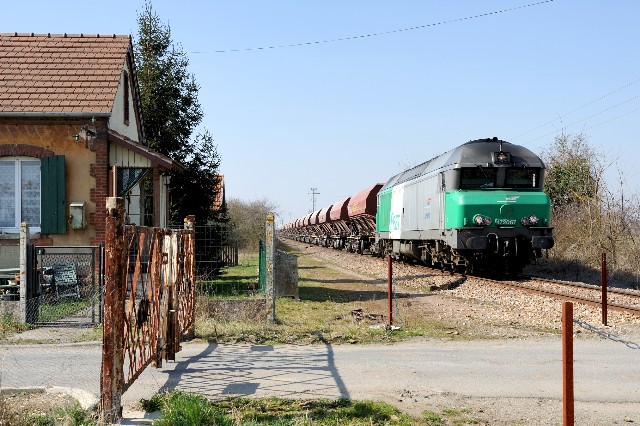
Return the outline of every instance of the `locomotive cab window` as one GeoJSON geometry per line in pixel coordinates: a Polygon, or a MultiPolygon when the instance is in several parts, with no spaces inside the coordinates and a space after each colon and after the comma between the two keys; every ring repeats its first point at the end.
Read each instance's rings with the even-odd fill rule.
{"type": "Polygon", "coordinates": [[[506,170],[506,178],[505,187],[510,188],[537,188],[539,183],[540,169],[530,168],[511,168],[506,170]]]}
{"type": "Polygon", "coordinates": [[[476,168],[462,168],[460,178],[460,189],[476,189],[495,188],[497,181],[497,168],[484,168],[478,167],[476,168]]]}

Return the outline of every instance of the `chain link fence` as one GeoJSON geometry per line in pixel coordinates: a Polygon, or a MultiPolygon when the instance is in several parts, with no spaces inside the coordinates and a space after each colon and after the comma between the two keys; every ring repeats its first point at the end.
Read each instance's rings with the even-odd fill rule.
{"type": "Polygon", "coordinates": [[[27,318],[29,323],[38,326],[52,325],[59,326],[92,326],[102,322],[103,250],[103,246],[37,246],[29,244],[26,249],[29,251],[28,262],[27,318]]]}

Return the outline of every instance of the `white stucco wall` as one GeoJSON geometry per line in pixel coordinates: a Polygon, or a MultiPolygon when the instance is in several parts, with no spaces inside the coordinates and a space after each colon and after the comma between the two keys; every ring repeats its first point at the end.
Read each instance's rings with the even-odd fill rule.
{"type": "Polygon", "coordinates": [[[127,66],[126,59],[122,67],[127,71],[129,78],[129,94],[128,98],[129,104],[129,123],[128,125],[124,123],[124,78],[123,73],[121,73],[117,91],[108,125],[110,129],[134,141],[139,142],[137,119],[133,99],[133,94],[132,90],[133,82],[131,70],[127,66]]]}

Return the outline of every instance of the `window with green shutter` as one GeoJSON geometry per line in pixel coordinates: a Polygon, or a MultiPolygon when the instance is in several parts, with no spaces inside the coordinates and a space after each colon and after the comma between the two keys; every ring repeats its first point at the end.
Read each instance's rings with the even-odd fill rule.
{"type": "Polygon", "coordinates": [[[40,159],[28,157],[1,157],[0,162],[0,231],[8,233],[19,233],[20,222],[27,222],[34,232],[39,232],[41,224],[41,176],[40,159]]]}
{"type": "Polygon", "coordinates": [[[41,196],[41,232],[47,234],[62,234],[66,233],[67,218],[66,209],[65,159],[64,155],[52,156],[41,158],[41,185],[42,189],[41,196]]]}

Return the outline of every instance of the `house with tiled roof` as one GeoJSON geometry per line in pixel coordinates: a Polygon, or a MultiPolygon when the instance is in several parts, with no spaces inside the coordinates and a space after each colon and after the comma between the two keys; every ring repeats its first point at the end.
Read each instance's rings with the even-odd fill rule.
{"type": "Polygon", "coordinates": [[[70,35],[1,33],[0,38],[0,268],[17,266],[17,248],[20,222],[28,222],[31,236],[39,245],[76,245],[97,244],[104,241],[106,211],[105,206],[106,196],[120,196],[126,199],[127,219],[130,223],[152,226],[167,225],[169,170],[182,168],[179,163],[146,147],[131,37],[114,35],[70,35]]]}

